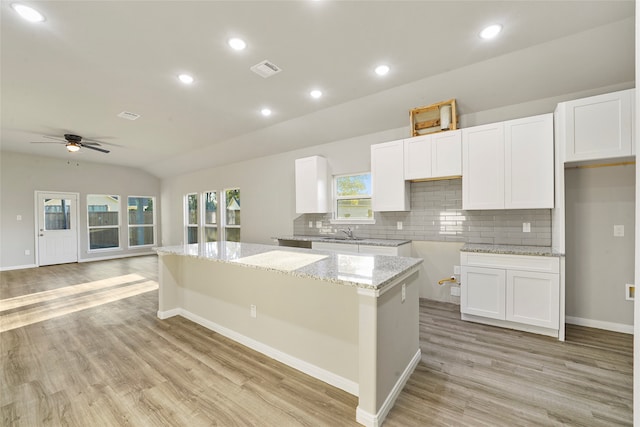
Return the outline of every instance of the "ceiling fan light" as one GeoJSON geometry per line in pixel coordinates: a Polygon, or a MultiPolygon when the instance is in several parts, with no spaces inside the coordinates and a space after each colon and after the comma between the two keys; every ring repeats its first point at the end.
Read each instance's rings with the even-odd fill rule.
{"type": "Polygon", "coordinates": [[[66,147],[69,152],[76,152],[80,150],[80,146],[74,143],[70,143],[66,144],[66,147]]]}

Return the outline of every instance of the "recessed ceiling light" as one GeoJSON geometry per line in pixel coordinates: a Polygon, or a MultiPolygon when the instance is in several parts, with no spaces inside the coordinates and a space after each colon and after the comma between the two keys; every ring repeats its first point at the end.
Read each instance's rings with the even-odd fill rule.
{"type": "Polygon", "coordinates": [[[271,115],[272,113],[272,111],[268,108],[264,108],[261,110],[261,114],[266,117],[271,115]]]}
{"type": "Polygon", "coordinates": [[[375,73],[379,75],[379,76],[383,76],[387,74],[390,70],[389,66],[385,65],[380,65],[375,68],[375,73]]]}
{"type": "Polygon", "coordinates": [[[228,40],[228,42],[229,46],[235,50],[241,50],[245,49],[247,45],[245,41],[239,38],[232,38],[228,40]]]}
{"type": "Polygon", "coordinates": [[[13,3],[11,6],[21,17],[30,22],[43,22],[45,19],[41,13],[34,9],[30,7],[17,3],[13,3]]]}
{"type": "Polygon", "coordinates": [[[194,82],[194,78],[190,75],[186,74],[180,74],[178,77],[178,78],[182,83],[187,84],[191,84],[194,82]]]}
{"type": "Polygon", "coordinates": [[[502,29],[502,25],[496,24],[487,27],[483,29],[480,33],[480,37],[484,39],[491,39],[495,37],[500,33],[502,29]]]}
{"type": "Polygon", "coordinates": [[[310,96],[313,98],[317,99],[321,97],[322,95],[322,91],[315,89],[310,92],[310,96]]]}

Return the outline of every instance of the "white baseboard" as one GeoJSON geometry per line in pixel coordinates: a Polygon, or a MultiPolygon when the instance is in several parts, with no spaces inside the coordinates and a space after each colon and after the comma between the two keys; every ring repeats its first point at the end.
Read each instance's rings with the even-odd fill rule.
{"type": "Polygon", "coordinates": [[[565,323],[583,326],[628,334],[634,334],[634,325],[630,325],[589,319],[570,316],[565,316],[565,323]]]}
{"type": "Polygon", "coordinates": [[[324,382],[341,389],[353,395],[358,396],[359,391],[359,387],[358,383],[333,373],[310,363],[304,361],[232,330],[181,308],[178,308],[158,313],[158,318],[163,319],[177,315],[181,316],[250,348],[276,360],[324,382]]]}
{"type": "Polygon", "coordinates": [[[116,259],[133,257],[142,256],[152,255],[156,255],[156,252],[152,251],[147,251],[149,252],[145,252],[126,254],[121,254],[109,256],[97,257],[79,259],[77,263],[83,263],[87,262],[100,261],[116,259]]]}
{"type": "Polygon", "coordinates": [[[421,358],[421,351],[419,348],[388,395],[377,414],[372,414],[358,407],[356,411],[356,421],[368,427],[377,427],[381,426],[400,393],[411,375],[414,371],[421,358]]]}
{"type": "Polygon", "coordinates": [[[38,266],[34,264],[29,264],[27,265],[10,266],[4,267],[0,267],[0,271],[7,271],[14,270],[25,269],[34,268],[38,266]]]}

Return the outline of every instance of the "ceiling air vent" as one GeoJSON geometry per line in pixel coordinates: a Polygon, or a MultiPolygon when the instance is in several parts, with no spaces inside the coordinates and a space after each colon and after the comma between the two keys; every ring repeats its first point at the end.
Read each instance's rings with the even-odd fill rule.
{"type": "Polygon", "coordinates": [[[129,120],[135,120],[141,117],[140,115],[130,112],[124,111],[116,115],[118,117],[129,120]]]}
{"type": "Polygon", "coordinates": [[[278,66],[267,60],[265,60],[255,65],[250,68],[253,72],[259,75],[264,78],[267,78],[282,71],[278,66]]]}

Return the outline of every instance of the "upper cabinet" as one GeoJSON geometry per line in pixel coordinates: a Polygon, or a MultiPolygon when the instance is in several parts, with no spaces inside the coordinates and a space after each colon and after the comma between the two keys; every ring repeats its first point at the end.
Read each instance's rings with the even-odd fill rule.
{"type": "Polygon", "coordinates": [[[325,213],[329,211],[329,183],[328,164],[326,158],[319,156],[312,156],[295,160],[295,177],[296,213],[302,214],[307,213],[325,213]]]}
{"type": "Polygon", "coordinates": [[[406,139],[404,141],[404,178],[407,180],[422,180],[443,178],[458,177],[462,174],[461,135],[460,129],[448,132],[443,132],[406,139]]]}
{"type": "Polygon", "coordinates": [[[554,207],[553,123],[553,114],[537,116],[462,129],[462,165],[463,209],[519,209],[550,208],[554,207]]]}
{"type": "Polygon", "coordinates": [[[379,144],[375,144],[371,146],[371,166],[372,188],[372,206],[374,211],[406,211],[410,210],[410,204],[409,183],[405,181],[404,174],[404,140],[400,140],[379,144]]]}
{"type": "Polygon", "coordinates": [[[559,128],[566,141],[566,162],[593,160],[630,156],[635,153],[633,136],[634,116],[634,89],[627,90],[570,101],[558,104],[557,110],[559,122],[559,128]]]}

